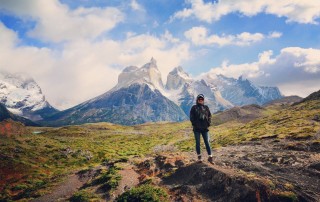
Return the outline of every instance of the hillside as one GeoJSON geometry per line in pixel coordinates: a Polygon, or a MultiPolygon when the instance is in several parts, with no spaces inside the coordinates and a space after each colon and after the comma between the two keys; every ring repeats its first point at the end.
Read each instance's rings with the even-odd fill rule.
{"type": "Polygon", "coordinates": [[[280,105],[282,106],[287,105],[291,105],[295,103],[299,102],[303,100],[304,99],[298,96],[286,96],[284,97],[279,99],[273,100],[263,105],[263,106],[280,105]]]}
{"type": "Polygon", "coordinates": [[[212,115],[212,123],[213,125],[217,125],[232,121],[238,121],[242,123],[246,123],[263,116],[267,115],[267,114],[273,112],[271,111],[269,112],[268,110],[258,105],[244,105],[246,106],[238,107],[234,107],[230,109],[212,115]]]}
{"type": "Polygon", "coordinates": [[[0,170],[0,198],[6,200],[18,200],[36,198],[42,199],[79,198],[89,198],[99,201],[107,198],[111,200],[132,197],[137,193],[142,197],[152,193],[158,193],[152,196],[173,201],[189,200],[208,201],[216,200],[221,201],[316,201],[320,196],[319,184],[320,140],[320,121],[314,118],[320,114],[320,100],[310,100],[302,103],[279,110],[246,123],[239,121],[230,121],[210,128],[211,143],[214,148],[214,166],[205,162],[201,164],[195,163],[194,142],[191,126],[189,122],[175,123],[154,123],[131,126],[124,126],[106,123],[87,124],[76,126],[69,126],[57,128],[44,128],[30,127],[34,134],[12,138],[1,136],[0,155],[1,159],[0,170]],[[132,191],[125,192],[129,187],[135,187],[132,191]],[[77,187],[83,187],[78,192],[77,187]]]}
{"type": "Polygon", "coordinates": [[[22,117],[15,115],[8,110],[4,105],[0,103],[0,122],[6,119],[11,119],[15,121],[20,122],[28,126],[37,126],[39,125],[35,123],[30,120],[23,117],[22,117]]]}
{"type": "Polygon", "coordinates": [[[320,98],[320,90],[318,91],[313,93],[308,96],[300,101],[299,101],[295,103],[296,105],[304,102],[315,100],[319,100],[320,98]]]}

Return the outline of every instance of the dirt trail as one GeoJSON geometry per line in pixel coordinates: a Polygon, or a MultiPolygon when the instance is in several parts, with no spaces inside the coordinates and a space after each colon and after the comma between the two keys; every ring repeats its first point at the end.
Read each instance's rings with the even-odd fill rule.
{"type": "Polygon", "coordinates": [[[80,188],[87,182],[89,181],[96,172],[97,170],[101,169],[101,166],[98,166],[93,169],[89,171],[84,173],[78,172],[68,176],[65,181],[58,185],[53,189],[51,193],[45,195],[35,199],[31,200],[33,202],[49,202],[64,201],[68,201],[69,198],[80,188]]]}
{"type": "Polygon", "coordinates": [[[112,196],[111,197],[106,200],[108,201],[113,201],[117,198],[116,197],[120,195],[126,191],[139,184],[139,179],[137,179],[141,176],[135,171],[133,166],[129,164],[127,164],[123,169],[119,171],[120,176],[121,174],[122,179],[121,179],[117,188],[117,189],[112,192],[112,196]]]}

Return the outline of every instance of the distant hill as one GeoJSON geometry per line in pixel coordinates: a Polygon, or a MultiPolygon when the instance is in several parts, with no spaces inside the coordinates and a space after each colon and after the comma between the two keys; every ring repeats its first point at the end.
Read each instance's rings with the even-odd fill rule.
{"type": "Polygon", "coordinates": [[[225,111],[214,114],[212,118],[212,123],[213,125],[217,125],[236,120],[243,123],[246,123],[263,116],[267,110],[264,108],[258,105],[253,104],[251,105],[247,105],[240,107],[234,107],[225,111]]]}
{"type": "Polygon", "coordinates": [[[4,105],[0,103],[0,122],[5,120],[8,119],[12,119],[14,121],[20,122],[28,126],[39,126],[39,125],[35,123],[28,119],[12,114],[4,105]]]}
{"type": "Polygon", "coordinates": [[[263,106],[278,105],[290,105],[294,103],[299,102],[303,100],[303,98],[298,96],[286,96],[284,97],[279,99],[273,100],[263,105],[263,106]]]}
{"type": "Polygon", "coordinates": [[[300,101],[293,104],[295,105],[305,102],[313,100],[320,100],[320,90],[318,91],[317,91],[313,93],[312,93],[308,96],[300,101]]]}

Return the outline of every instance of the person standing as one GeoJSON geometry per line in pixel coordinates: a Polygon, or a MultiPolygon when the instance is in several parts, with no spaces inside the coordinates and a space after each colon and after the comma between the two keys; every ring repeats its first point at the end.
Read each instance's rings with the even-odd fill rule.
{"type": "Polygon", "coordinates": [[[201,135],[203,139],[205,144],[208,155],[208,161],[213,164],[213,160],[212,153],[209,141],[209,135],[208,133],[209,129],[208,129],[211,124],[211,114],[208,106],[204,104],[204,95],[200,93],[197,97],[196,101],[196,105],[193,105],[190,111],[190,120],[192,124],[196,143],[196,150],[198,157],[198,161],[201,162],[202,160],[200,146],[200,137],[201,135]]]}

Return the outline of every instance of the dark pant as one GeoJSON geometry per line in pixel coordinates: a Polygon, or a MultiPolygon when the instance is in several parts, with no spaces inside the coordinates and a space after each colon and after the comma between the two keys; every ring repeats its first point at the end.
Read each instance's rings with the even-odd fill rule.
{"type": "Polygon", "coordinates": [[[211,155],[211,150],[209,142],[209,136],[208,132],[205,131],[203,132],[194,131],[194,134],[196,142],[196,151],[199,156],[201,154],[200,145],[200,134],[202,135],[206,148],[208,155],[211,155]]]}

